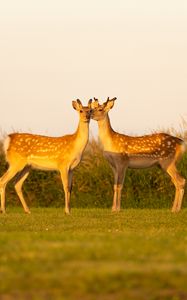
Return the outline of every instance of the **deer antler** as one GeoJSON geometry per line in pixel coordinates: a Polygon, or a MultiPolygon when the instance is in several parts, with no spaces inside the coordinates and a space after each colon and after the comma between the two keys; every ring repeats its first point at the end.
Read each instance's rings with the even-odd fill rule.
{"type": "Polygon", "coordinates": [[[109,101],[113,101],[117,99],[116,97],[115,97],[111,99],[108,97],[107,99],[107,103],[109,101]]]}

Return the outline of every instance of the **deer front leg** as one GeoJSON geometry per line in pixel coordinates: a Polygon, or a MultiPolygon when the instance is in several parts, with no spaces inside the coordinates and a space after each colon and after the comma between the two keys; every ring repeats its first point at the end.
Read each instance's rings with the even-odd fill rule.
{"type": "Polygon", "coordinates": [[[1,202],[1,211],[0,209],[1,213],[5,213],[5,192],[6,184],[2,184],[0,181],[0,188],[1,202]]]}
{"type": "Polygon", "coordinates": [[[113,201],[112,210],[114,213],[117,209],[117,192],[118,192],[117,188],[118,174],[116,169],[112,167],[112,168],[114,175],[114,181],[113,196],[113,201]]]}
{"type": "Polygon", "coordinates": [[[112,168],[114,173],[114,191],[113,202],[112,211],[120,211],[121,207],[121,193],[123,186],[123,185],[125,174],[126,167],[123,167],[121,166],[117,168],[116,169],[112,168]]]}
{"type": "Polygon", "coordinates": [[[1,212],[4,213],[5,213],[5,191],[7,183],[11,180],[22,167],[12,167],[10,166],[8,170],[6,172],[0,179],[0,187],[1,203],[1,212]]]}
{"type": "Polygon", "coordinates": [[[117,190],[117,205],[116,207],[117,211],[120,211],[121,207],[121,194],[123,186],[125,176],[126,168],[125,166],[121,167],[120,167],[118,171],[118,175],[117,190]]]}
{"type": "Polygon", "coordinates": [[[24,182],[28,176],[29,174],[29,169],[25,174],[15,182],[15,189],[18,196],[22,204],[23,208],[25,212],[25,213],[30,214],[30,211],[24,198],[22,190],[22,186],[24,182]]]}
{"type": "Polygon", "coordinates": [[[71,194],[72,178],[72,171],[70,170],[61,170],[60,173],[61,174],[61,178],[63,185],[65,196],[65,212],[66,214],[70,214],[70,198],[71,194]]]}

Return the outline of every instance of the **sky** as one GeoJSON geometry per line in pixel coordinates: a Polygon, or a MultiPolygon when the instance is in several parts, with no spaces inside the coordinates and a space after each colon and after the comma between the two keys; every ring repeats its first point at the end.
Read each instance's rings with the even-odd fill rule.
{"type": "MultiPolygon", "coordinates": [[[[96,97],[103,102],[109,97],[117,97],[114,108],[110,111],[110,117],[113,128],[117,131],[127,134],[138,135],[147,134],[154,131],[162,131],[171,128],[181,130],[182,119],[187,120],[187,0],[55,0],[0,0],[0,134],[9,133],[13,131],[28,132],[46,135],[57,136],[71,133],[75,131],[78,123],[78,115],[72,107],[72,100],[79,98],[85,105],[90,98],[96,97]]],[[[91,120],[90,127],[91,135],[97,136],[97,123],[91,120]]]]}

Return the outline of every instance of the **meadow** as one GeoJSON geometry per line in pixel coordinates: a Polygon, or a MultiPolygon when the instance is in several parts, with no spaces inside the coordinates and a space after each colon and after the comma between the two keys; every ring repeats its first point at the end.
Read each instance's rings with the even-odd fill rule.
{"type": "MultiPolygon", "coordinates": [[[[55,172],[32,171],[25,183],[23,189],[27,202],[32,211],[31,215],[25,215],[13,187],[14,179],[7,187],[7,215],[0,215],[0,300],[50,300],[54,299],[61,300],[178,300],[187,300],[187,294],[187,194],[185,189],[183,205],[181,212],[173,215],[170,210],[174,195],[174,188],[167,174],[157,167],[145,170],[128,170],[122,195],[122,211],[118,213],[111,213],[113,186],[113,175],[107,163],[103,157],[98,141],[92,140],[87,148],[82,162],[74,173],[72,197],[71,204],[72,208],[70,217],[64,214],[64,195],[59,174],[55,172]]],[[[187,178],[187,154],[185,154],[178,167],[183,176],[187,178]]],[[[6,170],[7,166],[2,152],[0,158],[0,176],[6,170]]]]}
{"type": "Polygon", "coordinates": [[[25,299],[62,299],[90,300],[94,299],[103,300],[122,300],[126,299],[151,300],[170,300],[187,299],[187,287],[186,283],[187,273],[187,209],[183,209],[179,214],[172,214],[168,209],[125,209],[121,212],[114,214],[108,209],[72,209],[72,216],[65,216],[62,208],[33,208],[31,215],[25,215],[20,208],[11,208],[6,215],[1,215],[0,230],[0,253],[1,257],[0,272],[0,299],[6,300],[25,299]]]}

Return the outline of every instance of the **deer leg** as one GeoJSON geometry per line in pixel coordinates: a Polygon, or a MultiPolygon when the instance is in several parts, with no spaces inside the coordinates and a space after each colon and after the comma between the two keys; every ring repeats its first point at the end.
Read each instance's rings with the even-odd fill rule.
{"type": "Polygon", "coordinates": [[[117,203],[116,210],[119,211],[120,211],[121,207],[121,193],[123,186],[122,184],[118,184],[117,187],[117,203]]]}
{"type": "Polygon", "coordinates": [[[119,172],[118,170],[118,175],[117,190],[117,207],[116,205],[117,211],[120,211],[121,207],[121,194],[123,186],[125,175],[126,168],[120,168],[119,172]]]}
{"type": "Polygon", "coordinates": [[[61,178],[63,185],[65,196],[65,212],[66,214],[70,214],[70,203],[71,187],[72,175],[72,171],[68,170],[62,170],[60,172],[61,174],[61,178]]]}
{"type": "Polygon", "coordinates": [[[112,211],[120,211],[121,205],[121,193],[123,186],[124,179],[125,175],[125,170],[124,166],[123,168],[119,167],[121,168],[115,168],[117,169],[112,168],[114,173],[114,191],[113,202],[112,211]]]}
{"type": "Polygon", "coordinates": [[[117,195],[118,189],[117,188],[117,184],[114,184],[113,200],[112,210],[113,212],[117,211],[117,195]]]}
{"type": "Polygon", "coordinates": [[[5,191],[7,183],[15,176],[20,169],[23,169],[19,167],[20,168],[12,167],[10,166],[8,170],[6,172],[0,179],[0,187],[1,203],[1,212],[4,213],[5,213],[5,191]]]}
{"type": "Polygon", "coordinates": [[[68,178],[68,182],[69,184],[68,185],[68,189],[71,197],[72,186],[73,172],[72,170],[69,170],[68,176],[69,174],[68,178]]]}
{"type": "Polygon", "coordinates": [[[114,187],[113,200],[112,211],[114,211],[114,213],[117,209],[117,196],[118,190],[117,186],[118,178],[118,173],[116,169],[114,168],[112,168],[114,175],[114,187]]]}
{"type": "Polygon", "coordinates": [[[170,165],[167,169],[167,173],[170,175],[171,179],[175,186],[176,191],[175,192],[175,197],[172,208],[172,212],[176,212],[180,211],[182,203],[182,201],[184,193],[185,179],[181,176],[177,170],[175,165],[170,165]]]}
{"type": "Polygon", "coordinates": [[[22,174],[22,170],[19,177],[17,181],[16,179],[15,185],[15,189],[18,196],[22,204],[23,208],[25,212],[26,213],[30,214],[30,211],[25,201],[22,191],[22,186],[27,177],[28,177],[30,168],[25,171],[23,168],[23,172],[22,174]]]}

